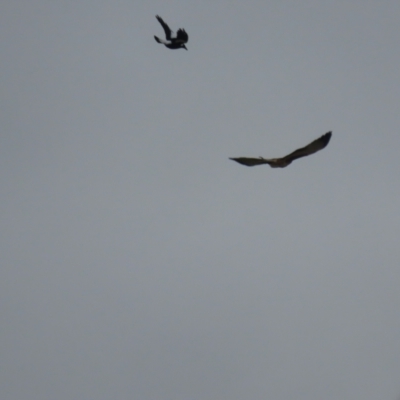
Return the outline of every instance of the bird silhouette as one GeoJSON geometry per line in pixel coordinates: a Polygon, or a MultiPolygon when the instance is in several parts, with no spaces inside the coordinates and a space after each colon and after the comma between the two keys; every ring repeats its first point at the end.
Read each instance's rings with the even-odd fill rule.
{"type": "Polygon", "coordinates": [[[298,149],[291,153],[281,158],[266,159],[262,157],[256,158],[240,157],[230,159],[248,167],[264,164],[268,164],[273,168],[283,168],[287,166],[297,159],[303,157],[310,155],[317,152],[321,150],[327,146],[332,136],[332,132],[330,131],[323,135],[306,146],[298,149]]]}
{"type": "Polygon", "coordinates": [[[178,49],[183,48],[188,50],[185,45],[188,41],[188,35],[184,29],[179,29],[177,32],[176,37],[173,38],[171,35],[172,32],[168,25],[166,24],[160,16],[156,15],[157,20],[159,21],[165,31],[166,41],[163,40],[154,35],[154,37],[157,42],[163,44],[170,49],[178,49]]]}

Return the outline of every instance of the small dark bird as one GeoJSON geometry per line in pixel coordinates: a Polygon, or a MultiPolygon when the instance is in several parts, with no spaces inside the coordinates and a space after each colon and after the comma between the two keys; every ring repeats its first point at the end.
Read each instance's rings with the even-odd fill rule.
{"type": "Polygon", "coordinates": [[[167,42],[155,36],[154,37],[157,42],[160,43],[164,44],[167,48],[172,49],[178,49],[183,48],[187,50],[188,50],[185,45],[188,41],[188,35],[184,29],[179,29],[175,38],[171,38],[171,32],[172,32],[168,25],[165,23],[161,17],[157,15],[156,17],[162,26],[165,32],[167,42]]]}
{"type": "Polygon", "coordinates": [[[321,150],[327,146],[332,136],[332,132],[330,131],[323,135],[306,146],[302,148],[298,149],[291,153],[281,158],[265,159],[263,157],[255,158],[240,157],[236,158],[229,158],[241,164],[249,167],[264,164],[269,164],[273,168],[283,168],[287,166],[297,159],[303,157],[308,156],[321,150]]]}

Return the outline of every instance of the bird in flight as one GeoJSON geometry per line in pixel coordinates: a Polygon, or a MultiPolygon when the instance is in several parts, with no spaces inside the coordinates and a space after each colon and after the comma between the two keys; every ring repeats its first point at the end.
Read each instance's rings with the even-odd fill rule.
{"type": "Polygon", "coordinates": [[[287,166],[297,159],[303,157],[308,156],[321,150],[327,146],[332,136],[332,132],[330,131],[323,135],[306,146],[298,149],[291,153],[281,158],[266,159],[262,157],[256,158],[241,157],[235,158],[229,158],[241,164],[249,167],[264,164],[269,164],[273,168],[283,168],[287,166]]]}
{"type": "Polygon", "coordinates": [[[171,36],[171,32],[172,32],[168,25],[165,23],[161,17],[157,15],[156,17],[162,26],[165,32],[166,40],[168,41],[165,41],[161,39],[156,36],[154,36],[155,40],[159,43],[164,44],[167,48],[172,49],[178,49],[183,48],[187,50],[188,50],[185,45],[188,41],[188,35],[184,29],[179,29],[177,32],[176,37],[172,38],[171,36]]]}

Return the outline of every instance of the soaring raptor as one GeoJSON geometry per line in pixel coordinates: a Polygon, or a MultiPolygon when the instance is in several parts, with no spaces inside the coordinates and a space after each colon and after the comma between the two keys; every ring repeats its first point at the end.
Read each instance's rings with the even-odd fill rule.
{"type": "Polygon", "coordinates": [[[321,150],[327,146],[332,136],[332,132],[330,131],[323,135],[306,146],[296,150],[293,152],[281,158],[266,159],[262,157],[256,158],[241,157],[235,158],[229,158],[241,164],[249,167],[264,164],[269,164],[273,168],[283,168],[287,166],[297,159],[303,157],[310,155],[317,152],[321,150]]]}
{"type": "Polygon", "coordinates": [[[168,41],[165,41],[161,39],[156,36],[154,36],[155,40],[159,43],[164,44],[167,48],[172,49],[178,49],[183,48],[187,50],[188,50],[185,45],[188,41],[188,35],[184,29],[179,29],[177,32],[176,37],[172,38],[171,36],[171,32],[172,32],[168,25],[165,23],[161,17],[157,15],[156,17],[162,26],[165,32],[166,40],[168,41]]]}

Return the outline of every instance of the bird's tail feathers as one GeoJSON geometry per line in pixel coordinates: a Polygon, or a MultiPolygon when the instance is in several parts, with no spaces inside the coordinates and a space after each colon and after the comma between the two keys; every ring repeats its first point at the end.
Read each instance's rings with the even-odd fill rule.
{"type": "Polygon", "coordinates": [[[165,42],[156,36],[154,36],[155,39],[158,43],[165,44],[165,42]]]}

